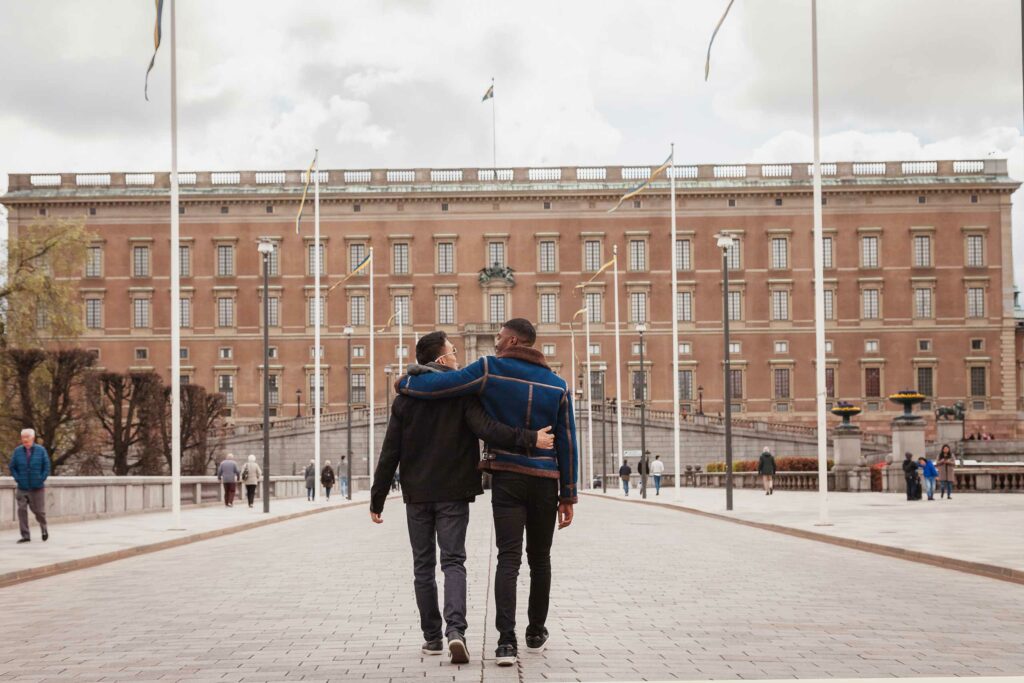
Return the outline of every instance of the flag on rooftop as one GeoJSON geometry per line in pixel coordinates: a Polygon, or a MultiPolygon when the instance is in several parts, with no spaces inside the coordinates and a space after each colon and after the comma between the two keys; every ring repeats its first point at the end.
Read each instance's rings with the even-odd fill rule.
{"type": "Polygon", "coordinates": [[[492,83],[486,91],[483,96],[481,102],[484,102],[494,97],[494,84],[492,83]]]}
{"type": "Polygon", "coordinates": [[[157,52],[161,42],[161,23],[163,0],[154,0],[155,3],[156,15],[154,30],[154,52],[146,72],[144,94],[148,102],[148,77],[150,72],[154,66],[157,52]]]}
{"type": "Polygon", "coordinates": [[[622,203],[639,194],[650,185],[657,176],[663,172],[674,163],[674,161],[671,153],[663,164],[651,172],[650,176],[641,183],[624,194],[613,208],[607,212],[612,213],[620,207],[622,203]]]}

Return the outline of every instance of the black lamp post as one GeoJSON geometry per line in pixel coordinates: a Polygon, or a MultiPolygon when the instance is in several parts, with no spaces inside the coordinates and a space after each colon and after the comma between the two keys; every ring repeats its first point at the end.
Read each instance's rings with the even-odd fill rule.
{"type": "Polygon", "coordinates": [[[350,326],[346,326],[343,331],[347,339],[347,355],[346,372],[348,389],[346,398],[347,404],[346,437],[347,444],[346,457],[346,473],[348,485],[347,484],[346,498],[351,501],[353,488],[352,471],[352,373],[351,367],[352,363],[352,338],[353,328],[350,326]]]}
{"type": "Polygon", "coordinates": [[[301,417],[301,407],[300,409],[301,401],[301,396],[302,390],[297,388],[295,393],[296,399],[296,418],[301,417]]]}
{"type": "Polygon", "coordinates": [[[270,383],[269,352],[269,259],[274,250],[274,245],[269,239],[261,239],[258,245],[258,250],[262,258],[263,274],[263,483],[262,497],[263,501],[263,513],[270,513],[270,466],[269,431],[270,427],[269,414],[270,383]]]}
{"type": "Polygon", "coordinates": [[[599,404],[601,407],[601,432],[602,454],[602,492],[606,494],[607,490],[606,482],[608,477],[607,464],[607,436],[606,432],[607,420],[607,408],[605,398],[606,391],[605,384],[605,371],[600,371],[600,391],[599,404]]]}
{"type": "Polygon", "coordinates": [[[647,452],[646,445],[646,422],[645,418],[646,396],[646,371],[644,361],[644,334],[647,326],[643,323],[639,323],[634,327],[639,334],[640,344],[640,379],[638,391],[638,397],[640,410],[641,432],[641,452],[639,468],[641,477],[641,497],[646,499],[647,463],[646,456],[647,452]]]}
{"type": "Polygon", "coordinates": [[[702,416],[704,415],[703,408],[703,391],[704,389],[702,385],[698,385],[698,409],[697,414],[702,416]]]}
{"type": "Polygon", "coordinates": [[[731,384],[729,326],[729,300],[728,255],[729,249],[734,243],[734,238],[727,233],[720,233],[716,236],[718,248],[722,249],[723,297],[724,364],[724,381],[725,421],[724,426],[725,438],[726,480],[726,510],[733,510],[733,464],[731,424],[731,403],[732,399],[731,384]]]}

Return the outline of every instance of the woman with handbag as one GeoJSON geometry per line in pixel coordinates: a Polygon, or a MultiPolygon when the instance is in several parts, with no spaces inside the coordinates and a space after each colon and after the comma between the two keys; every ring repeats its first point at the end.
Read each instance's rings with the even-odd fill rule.
{"type": "Polygon", "coordinates": [[[246,494],[249,508],[253,508],[255,495],[258,487],[262,480],[263,473],[257,462],[255,454],[249,454],[241,474],[241,480],[245,486],[246,494]]]}

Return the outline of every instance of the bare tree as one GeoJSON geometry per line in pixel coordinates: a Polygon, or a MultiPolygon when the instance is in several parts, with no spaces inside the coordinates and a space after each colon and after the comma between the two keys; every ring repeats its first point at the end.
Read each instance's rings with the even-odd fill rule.
{"type": "MultiPolygon", "coordinates": [[[[187,384],[181,387],[181,431],[182,473],[188,475],[203,475],[209,473],[214,459],[222,446],[221,425],[225,401],[222,394],[210,394],[201,385],[187,384]]],[[[169,469],[172,465],[170,417],[170,387],[163,387],[160,393],[160,399],[148,415],[154,427],[150,436],[159,446],[169,469]]]]}
{"type": "Polygon", "coordinates": [[[162,389],[162,380],[155,372],[137,372],[125,373],[103,372],[91,375],[88,382],[90,403],[96,418],[109,443],[109,455],[114,475],[125,475],[133,473],[150,473],[142,471],[150,468],[142,448],[148,426],[143,418],[147,406],[153,399],[153,395],[162,389]]]}

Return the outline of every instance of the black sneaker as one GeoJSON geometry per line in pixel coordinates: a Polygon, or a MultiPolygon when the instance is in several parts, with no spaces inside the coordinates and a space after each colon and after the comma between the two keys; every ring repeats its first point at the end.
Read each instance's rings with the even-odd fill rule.
{"type": "Polygon", "coordinates": [[[48,540],[49,534],[48,536],[48,531],[43,531],[42,534],[42,539],[44,542],[48,540]]]}
{"type": "Polygon", "coordinates": [[[442,655],[444,648],[442,639],[437,639],[433,640],[427,641],[421,646],[421,653],[425,655],[442,655]]]}
{"type": "Polygon", "coordinates": [[[31,542],[29,541],[32,539],[28,538],[22,538],[17,541],[18,544],[31,542]]]}
{"type": "Polygon", "coordinates": [[[468,663],[470,659],[468,650],[463,635],[454,632],[448,639],[448,646],[450,659],[453,664],[464,664],[468,663]]]}
{"type": "Polygon", "coordinates": [[[544,651],[549,635],[546,628],[541,628],[538,632],[533,632],[527,631],[525,638],[528,652],[538,653],[544,651]]]}
{"type": "Polygon", "coordinates": [[[517,646],[513,644],[502,644],[497,647],[495,651],[495,658],[498,666],[511,666],[515,664],[517,659],[517,646]]]}

